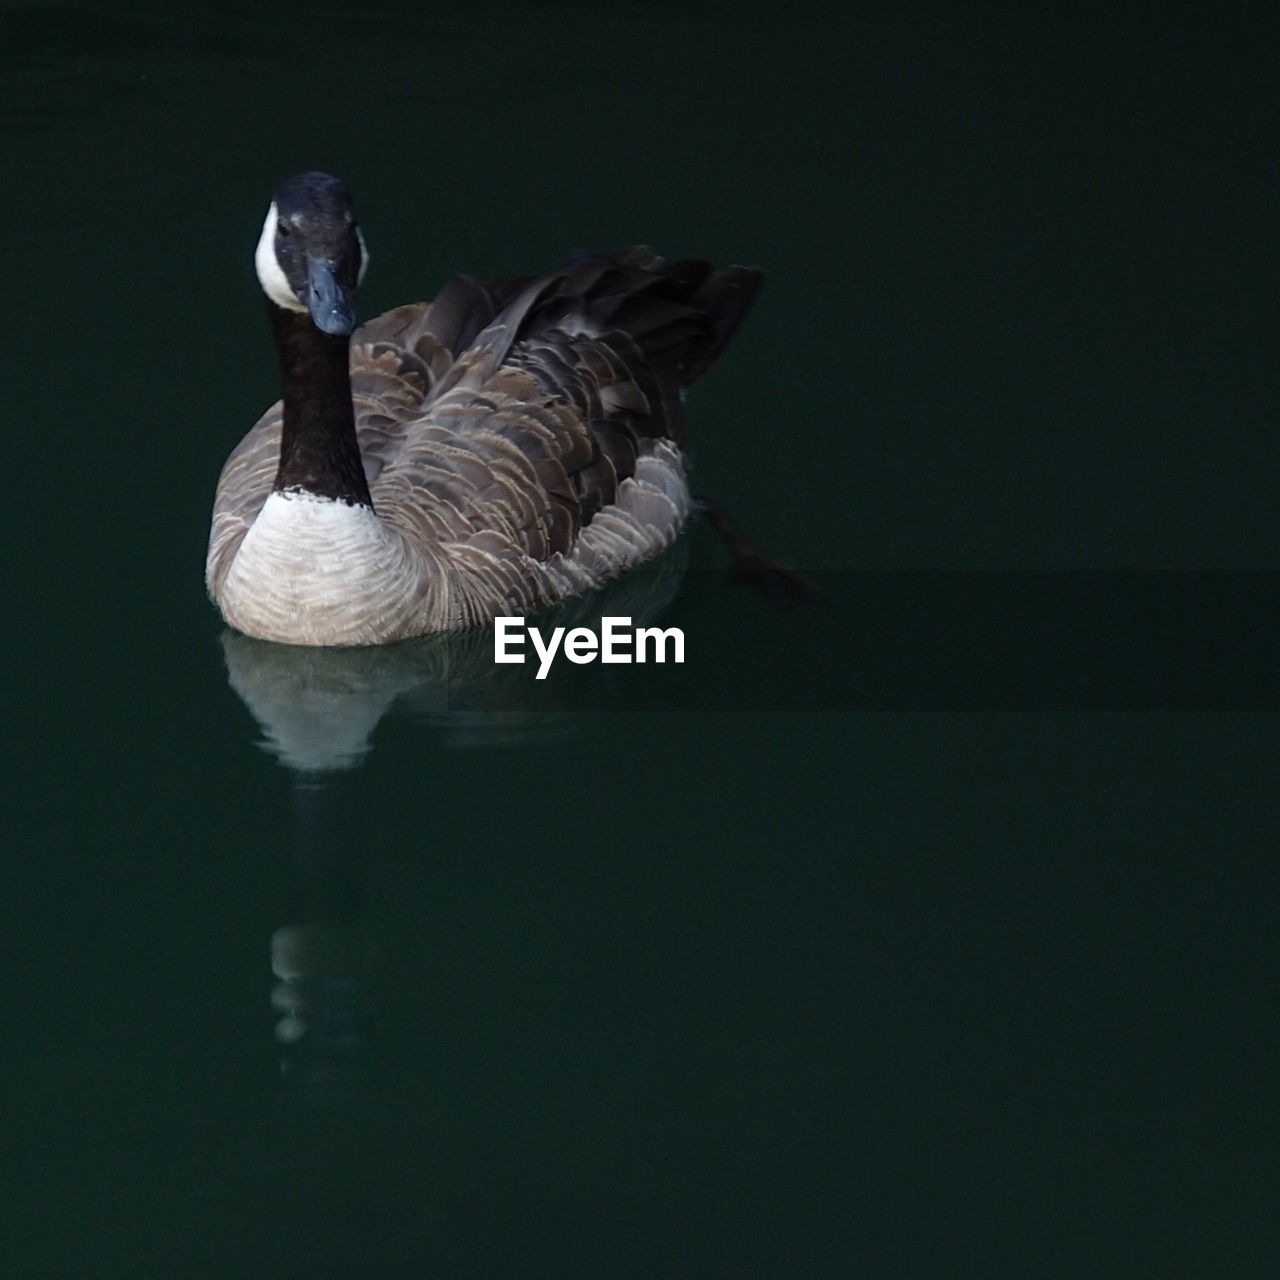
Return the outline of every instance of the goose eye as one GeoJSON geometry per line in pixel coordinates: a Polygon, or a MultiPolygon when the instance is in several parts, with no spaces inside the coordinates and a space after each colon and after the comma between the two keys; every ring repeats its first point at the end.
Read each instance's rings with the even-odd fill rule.
{"type": "Polygon", "coordinates": [[[290,234],[290,227],[286,222],[280,221],[277,225],[277,236],[280,238],[288,238],[290,234]]]}

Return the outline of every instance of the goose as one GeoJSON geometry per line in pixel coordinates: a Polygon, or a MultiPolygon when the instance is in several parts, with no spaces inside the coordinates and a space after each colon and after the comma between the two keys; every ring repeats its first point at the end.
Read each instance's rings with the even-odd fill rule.
{"type": "Polygon", "coordinates": [[[686,476],[683,393],[724,351],[760,289],[762,272],[738,265],[716,272],[704,261],[666,262],[644,247],[603,255],[577,253],[549,274],[493,281],[454,275],[432,301],[402,305],[356,327],[354,298],[370,261],[348,186],[331,175],[311,171],[285,181],[269,204],[254,260],[280,365],[282,395],[230,453],[217,483],[206,563],[207,590],[229,626],[258,639],[309,646],[374,645],[489,624],[498,616],[527,616],[616,578],[671,546],[694,507],[686,476]]]}

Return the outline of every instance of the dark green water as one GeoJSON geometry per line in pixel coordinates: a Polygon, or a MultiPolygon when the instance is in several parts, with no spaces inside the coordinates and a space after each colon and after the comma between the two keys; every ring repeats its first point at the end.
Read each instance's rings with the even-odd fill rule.
{"type": "Polygon", "coordinates": [[[4,5],[0,13],[0,162],[6,242],[6,816],[3,1271],[6,1276],[883,1277],[1275,1275],[1275,860],[1280,746],[1275,688],[1213,682],[1268,653],[1265,573],[1220,614],[1198,578],[1143,571],[1277,570],[1274,34],[1220,18],[1056,20],[887,6],[840,18],[798,5],[751,17],[735,6],[500,4],[469,11],[390,3],[343,8],[4,5]],[[689,402],[698,476],[771,551],[823,578],[827,608],[784,612],[726,580],[724,554],[705,528],[691,533],[684,579],[653,587],[689,638],[687,667],[503,680],[467,645],[323,669],[223,639],[201,583],[209,504],[221,459],[274,394],[274,368],[250,262],[266,201],[282,176],[312,166],[343,174],[355,189],[373,257],[364,313],[430,294],[453,269],[502,276],[557,263],[568,249],[649,242],[668,254],[760,263],[769,285],[731,354],[689,402]],[[1007,679],[1024,619],[1002,583],[1029,581],[1041,609],[1055,569],[1119,570],[1068,621],[1093,642],[1123,613],[1110,679],[1007,679]],[[1165,656],[1151,582],[1173,589],[1213,678],[1125,685],[1165,656]],[[349,765],[302,785],[235,689],[349,765]],[[960,594],[910,570],[983,570],[973,631],[960,594]],[[937,676],[961,634],[975,653],[937,676]]]}

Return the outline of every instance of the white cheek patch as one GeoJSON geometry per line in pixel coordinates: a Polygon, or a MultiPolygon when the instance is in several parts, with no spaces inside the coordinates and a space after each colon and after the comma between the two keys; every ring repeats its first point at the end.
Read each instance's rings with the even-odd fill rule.
{"type": "Polygon", "coordinates": [[[276,257],[275,244],[278,216],[277,205],[273,202],[269,208],[255,253],[255,269],[260,284],[267,296],[280,307],[298,312],[306,312],[307,308],[295,295],[276,257]]]}

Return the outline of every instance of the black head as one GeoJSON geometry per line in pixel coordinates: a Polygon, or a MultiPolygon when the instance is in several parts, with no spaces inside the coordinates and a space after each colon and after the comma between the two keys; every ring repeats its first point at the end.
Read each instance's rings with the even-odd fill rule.
{"type": "Polygon", "coordinates": [[[278,190],[269,209],[255,255],[257,275],[266,295],[277,306],[294,312],[308,312],[317,328],[328,334],[348,335],[355,326],[354,295],[366,269],[368,256],[356,222],[352,198],[346,184],[326,173],[310,172],[289,179],[278,190]]]}

